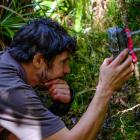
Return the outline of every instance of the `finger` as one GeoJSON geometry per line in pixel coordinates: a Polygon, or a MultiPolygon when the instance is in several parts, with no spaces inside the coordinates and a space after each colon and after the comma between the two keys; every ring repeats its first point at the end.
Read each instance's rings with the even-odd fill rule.
{"type": "Polygon", "coordinates": [[[54,79],[52,80],[51,80],[45,83],[45,87],[46,86],[48,87],[54,84],[63,84],[68,83],[64,80],[60,79],[54,79]]]}
{"type": "Polygon", "coordinates": [[[134,74],[134,72],[130,72],[132,73],[127,74],[125,77],[124,81],[128,81],[134,74]]]}
{"type": "Polygon", "coordinates": [[[69,86],[65,84],[55,84],[48,88],[48,91],[51,92],[55,89],[68,89],[69,91],[69,86]]]}
{"type": "Polygon", "coordinates": [[[133,65],[132,61],[132,57],[129,55],[127,59],[118,67],[123,70],[124,69],[130,66],[131,65],[132,66],[133,65]]]}
{"type": "Polygon", "coordinates": [[[128,77],[126,76],[134,72],[134,67],[133,63],[124,70],[122,71],[124,72],[120,73],[120,79],[124,79],[126,77],[128,77]]]}
{"type": "Polygon", "coordinates": [[[72,98],[68,95],[60,94],[56,94],[53,99],[56,100],[58,100],[64,103],[69,103],[71,99],[72,98]]]}
{"type": "Polygon", "coordinates": [[[124,79],[120,81],[120,84],[121,86],[127,81],[134,75],[134,72],[131,72],[129,73],[122,78],[124,79]]]}
{"type": "Polygon", "coordinates": [[[112,65],[116,66],[117,65],[121,64],[125,59],[127,56],[129,51],[127,50],[129,49],[124,49],[116,58],[115,60],[114,58],[114,62],[113,60],[112,65]]]}
{"type": "Polygon", "coordinates": [[[57,94],[69,95],[70,97],[70,90],[66,89],[54,89],[53,91],[49,92],[49,94],[52,98],[53,97],[57,94]]]}
{"type": "Polygon", "coordinates": [[[49,96],[53,99],[54,97],[57,93],[58,92],[52,92],[48,94],[50,95],[49,96]]]}
{"type": "Polygon", "coordinates": [[[110,64],[113,60],[115,58],[111,57],[110,58],[106,58],[103,63],[102,65],[106,66],[110,64]]]}

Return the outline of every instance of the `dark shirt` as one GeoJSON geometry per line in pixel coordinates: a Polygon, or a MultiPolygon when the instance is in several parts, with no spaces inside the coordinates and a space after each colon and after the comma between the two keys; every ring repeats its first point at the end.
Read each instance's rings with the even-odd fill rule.
{"type": "Polygon", "coordinates": [[[47,137],[55,133],[66,126],[64,124],[60,118],[51,112],[45,107],[43,105],[38,96],[34,90],[30,85],[26,83],[26,79],[24,70],[18,62],[9,54],[8,50],[4,52],[1,52],[0,57],[0,125],[2,120],[7,120],[13,122],[18,125],[23,124],[30,125],[39,125],[41,129],[41,133],[42,137],[43,138],[47,137]],[[8,116],[12,116],[12,118],[8,117],[4,117],[4,114],[7,114],[8,116]]]}

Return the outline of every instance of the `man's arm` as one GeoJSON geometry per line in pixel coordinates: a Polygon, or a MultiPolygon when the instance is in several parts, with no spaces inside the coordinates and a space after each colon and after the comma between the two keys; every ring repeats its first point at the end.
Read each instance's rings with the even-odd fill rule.
{"type": "Polygon", "coordinates": [[[124,82],[128,80],[132,74],[134,70],[134,67],[132,63],[132,59],[131,56],[128,56],[127,58],[128,52],[128,50],[124,50],[114,61],[110,58],[111,59],[105,59],[105,60],[102,65],[100,70],[100,74],[99,81],[95,95],[90,104],[87,110],[76,125],[70,130],[69,130],[66,128],[64,128],[55,134],[45,139],[46,140],[93,140],[95,139],[98,132],[99,131],[106,114],[106,110],[107,111],[110,98],[113,92],[118,89],[122,86],[124,82]]]}
{"type": "Polygon", "coordinates": [[[94,97],[87,110],[77,124],[70,130],[69,130],[66,128],[63,129],[48,138],[44,139],[47,140],[81,140],[94,140],[96,138],[96,134],[97,134],[104,119],[108,106],[109,100],[111,98],[102,97],[102,98],[97,95],[98,94],[102,93],[105,94],[108,92],[102,89],[97,89],[96,94],[94,97]]]}

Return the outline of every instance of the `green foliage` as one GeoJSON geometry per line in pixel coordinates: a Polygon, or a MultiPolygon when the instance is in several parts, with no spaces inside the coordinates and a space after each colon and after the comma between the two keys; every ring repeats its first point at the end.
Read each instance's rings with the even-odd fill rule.
{"type": "MultiPolygon", "coordinates": [[[[127,113],[129,114],[121,115],[122,116],[118,117],[120,119],[117,119],[115,123],[121,136],[121,139],[128,140],[138,140],[139,136],[139,127],[140,129],[139,125],[138,127],[135,121],[135,117],[133,113],[127,113]]],[[[115,140],[119,140],[116,136],[115,140]]],[[[117,134],[118,134],[118,132],[114,133],[117,134]]]]}
{"type": "Polygon", "coordinates": [[[31,16],[31,13],[27,13],[26,11],[28,7],[29,8],[33,7],[33,4],[25,5],[27,6],[23,6],[17,1],[19,0],[12,0],[11,2],[6,5],[7,4],[0,5],[1,11],[1,13],[0,18],[1,16],[0,23],[0,45],[3,49],[5,46],[6,45],[8,45],[16,31],[28,21],[28,17],[31,16]]]}
{"type": "MultiPolygon", "coordinates": [[[[71,86],[76,90],[76,96],[71,111],[64,119],[68,125],[72,125],[70,120],[72,116],[80,117],[86,109],[94,94],[98,81],[99,69],[101,64],[105,58],[111,55],[108,49],[108,44],[106,30],[109,27],[118,25],[122,27],[124,25],[122,20],[123,16],[123,11],[120,10],[121,5],[115,0],[109,0],[106,13],[104,19],[104,27],[100,28],[94,25],[94,15],[92,5],[90,1],[82,0],[74,1],[76,0],[33,0],[33,3],[25,6],[19,4],[18,0],[13,0],[10,5],[6,6],[4,5],[0,5],[0,8],[4,9],[4,12],[1,16],[0,28],[1,42],[5,40],[8,41],[13,37],[13,35],[17,29],[30,19],[36,17],[46,16],[56,20],[64,26],[73,36],[77,36],[77,51],[74,55],[72,59],[71,64],[72,73],[66,77],[71,86]],[[34,6],[34,10],[30,13],[31,12],[26,11],[26,8],[34,6]],[[35,13],[35,15],[31,13],[35,13]]],[[[99,138],[97,139],[102,140],[138,140],[140,136],[140,125],[135,117],[135,110],[130,113],[119,115],[113,119],[112,116],[119,111],[117,110],[122,110],[134,105],[139,101],[139,97],[138,92],[136,88],[136,79],[132,79],[126,84],[128,88],[124,87],[119,96],[119,100],[122,94],[128,98],[127,106],[120,105],[120,103],[116,104],[111,103],[111,112],[107,119],[110,120],[108,128],[104,126],[99,138]]],[[[129,27],[133,30],[139,29],[140,1],[138,0],[126,0],[128,13],[129,27]]],[[[137,43],[140,38],[136,38],[137,43]]]]}
{"type": "Polygon", "coordinates": [[[140,1],[138,0],[127,0],[126,3],[127,1],[128,13],[128,17],[129,25],[132,30],[138,30],[140,27],[140,21],[139,23],[140,15],[140,10],[139,9],[140,5],[140,1]]]}
{"type": "Polygon", "coordinates": [[[124,11],[120,11],[120,8],[118,2],[115,0],[109,0],[108,5],[107,11],[105,17],[105,24],[104,24],[107,28],[111,26],[122,26],[122,12],[124,11]]]}
{"type": "Polygon", "coordinates": [[[82,29],[82,23],[81,25],[83,16],[84,9],[83,9],[85,5],[85,1],[79,0],[78,1],[76,4],[76,9],[75,20],[75,24],[74,29],[76,32],[80,32],[82,29]]]}
{"type": "Polygon", "coordinates": [[[60,0],[43,0],[45,1],[39,0],[34,0],[35,6],[34,11],[35,9],[36,15],[41,16],[48,17],[52,17],[50,18],[54,19],[60,23],[67,27],[72,25],[73,23],[72,18],[71,18],[75,9],[74,10],[70,10],[71,6],[75,4],[75,3],[71,1],[71,3],[68,3],[68,1],[60,0]]]}

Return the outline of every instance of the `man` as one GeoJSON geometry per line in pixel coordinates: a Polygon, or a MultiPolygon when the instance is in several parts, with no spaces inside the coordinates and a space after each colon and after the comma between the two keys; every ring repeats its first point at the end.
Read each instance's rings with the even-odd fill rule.
{"type": "Polygon", "coordinates": [[[128,51],[126,48],[116,59],[110,58],[105,59],[101,67],[100,72],[99,81],[96,92],[87,110],[76,125],[69,131],[59,117],[55,115],[59,106],[58,102],[64,106],[70,106],[72,99],[72,93],[66,81],[63,80],[64,76],[70,72],[70,69],[68,63],[70,57],[75,50],[75,40],[67,34],[67,32],[57,23],[49,19],[41,19],[39,20],[35,20],[21,28],[14,37],[9,49],[1,54],[0,63],[0,100],[0,126],[3,128],[8,130],[15,135],[18,139],[25,140],[91,140],[95,139],[103,121],[104,120],[110,98],[113,92],[117,90],[122,86],[124,82],[128,80],[133,73],[134,69],[131,56],[128,55],[128,51]],[[44,85],[48,90],[49,94],[56,103],[54,112],[44,107],[34,89],[32,89],[38,85],[44,85]]]}

